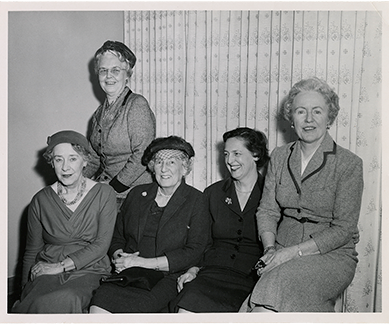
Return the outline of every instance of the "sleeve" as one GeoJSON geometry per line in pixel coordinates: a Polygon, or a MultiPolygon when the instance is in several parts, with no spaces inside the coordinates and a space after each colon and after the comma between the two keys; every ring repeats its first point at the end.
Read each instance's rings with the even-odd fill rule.
{"type": "Polygon", "coordinates": [[[201,259],[197,265],[199,267],[205,266],[204,265],[204,257],[207,251],[208,250],[212,247],[213,243],[212,227],[215,221],[211,211],[211,209],[212,189],[209,187],[204,190],[204,198],[206,205],[206,210],[208,214],[209,224],[209,229],[210,227],[207,243],[203,254],[201,259]]]}
{"type": "Polygon", "coordinates": [[[359,157],[355,156],[354,162],[352,159],[347,159],[347,163],[344,163],[345,169],[341,174],[337,182],[335,199],[333,211],[333,219],[329,228],[323,231],[312,234],[311,237],[313,238],[322,254],[326,253],[342,246],[349,242],[356,231],[360,213],[361,204],[363,189],[363,165],[362,161],[359,157]]]}
{"type": "Polygon", "coordinates": [[[39,216],[36,199],[33,199],[29,206],[28,210],[27,229],[26,249],[23,260],[22,281],[22,287],[26,284],[28,280],[31,267],[35,264],[37,254],[42,251],[44,246],[42,225],[40,221],[39,216]]]}
{"type": "Polygon", "coordinates": [[[188,233],[183,247],[165,253],[169,263],[169,272],[172,273],[185,270],[199,263],[208,242],[210,234],[210,225],[209,214],[207,213],[205,200],[203,194],[200,194],[191,206],[191,210],[187,211],[191,213],[190,219],[188,233]]]}
{"type": "Polygon", "coordinates": [[[100,166],[100,157],[93,147],[91,140],[93,136],[96,129],[96,123],[97,125],[96,117],[96,113],[101,109],[101,105],[92,116],[91,128],[91,132],[88,139],[89,145],[90,158],[83,172],[84,175],[89,178],[93,178],[100,166]]]}
{"type": "Polygon", "coordinates": [[[128,188],[136,180],[145,172],[145,167],[141,164],[141,159],[145,149],[155,137],[156,129],[155,116],[151,110],[147,101],[143,96],[137,96],[131,103],[127,117],[127,129],[132,150],[131,154],[123,168],[116,176],[112,182],[112,185],[118,189],[124,191],[126,188],[121,187],[116,181],[128,188]]]}
{"type": "Polygon", "coordinates": [[[114,191],[111,187],[107,186],[107,194],[102,194],[101,201],[101,207],[98,213],[97,220],[97,225],[98,227],[96,236],[93,242],[81,249],[68,255],[74,262],[77,270],[90,266],[101,259],[106,255],[110,245],[115,223],[117,210],[116,199],[116,195],[114,191]]]}
{"type": "Polygon", "coordinates": [[[278,169],[277,171],[277,154],[278,150],[277,148],[273,150],[266,174],[264,187],[261,200],[256,214],[258,230],[259,239],[263,232],[270,232],[276,235],[277,231],[277,225],[280,219],[281,215],[281,210],[279,205],[276,200],[277,180],[276,178],[278,169]]]}
{"type": "Polygon", "coordinates": [[[118,214],[113,234],[112,239],[108,253],[109,256],[112,257],[113,253],[119,249],[126,250],[127,241],[126,237],[125,228],[126,230],[125,216],[127,212],[129,206],[131,202],[131,193],[133,192],[130,192],[125,201],[124,201],[120,211],[118,214]]]}

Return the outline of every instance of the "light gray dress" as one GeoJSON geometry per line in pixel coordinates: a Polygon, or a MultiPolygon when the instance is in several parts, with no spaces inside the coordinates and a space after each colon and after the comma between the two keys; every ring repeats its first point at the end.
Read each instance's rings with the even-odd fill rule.
{"type": "Polygon", "coordinates": [[[252,293],[243,304],[240,311],[249,311],[254,305],[262,305],[279,312],[327,312],[334,311],[335,300],[351,282],[354,276],[357,262],[357,255],[352,237],[357,230],[363,187],[363,177],[362,160],[351,152],[337,145],[327,132],[324,140],[315,153],[301,176],[301,151],[299,141],[275,149],[272,154],[261,202],[257,212],[257,218],[259,235],[265,232],[275,233],[277,249],[299,244],[312,238],[318,246],[320,254],[295,258],[282,264],[268,273],[264,274],[257,283],[252,293]]]}

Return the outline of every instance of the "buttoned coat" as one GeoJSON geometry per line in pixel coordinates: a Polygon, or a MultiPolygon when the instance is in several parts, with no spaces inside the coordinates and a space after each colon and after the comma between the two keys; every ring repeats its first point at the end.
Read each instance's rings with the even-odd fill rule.
{"type": "Polygon", "coordinates": [[[201,269],[194,280],[185,284],[180,294],[169,304],[170,312],[177,312],[180,307],[192,312],[237,312],[242,302],[252,290],[257,278],[253,269],[254,265],[262,255],[263,249],[257,235],[255,213],[261,197],[264,181],[264,177],[258,172],[258,179],[243,210],[241,210],[234,183],[231,177],[217,182],[209,186],[204,192],[211,217],[211,227],[212,243],[205,253],[203,261],[200,265],[201,269]]]}
{"type": "Polygon", "coordinates": [[[278,311],[287,312],[323,312],[334,311],[334,304],[337,297],[351,282],[355,273],[357,255],[352,237],[357,230],[363,187],[363,172],[362,161],[358,156],[336,144],[327,132],[325,138],[309,162],[301,176],[301,147],[299,141],[277,148],[272,152],[263,194],[257,213],[257,219],[259,235],[265,232],[273,232],[276,236],[277,249],[295,245],[313,238],[321,254],[304,256],[284,263],[263,275],[256,285],[250,298],[251,304],[265,305],[278,311]]]}
{"type": "Polygon", "coordinates": [[[261,197],[264,179],[260,173],[258,173],[258,179],[249,198],[243,211],[241,209],[233,181],[230,177],[209,186],[204,192],[211,217],[212,246],[206,252],[204,256],[203,266],[214,266],[232,269],[246,275],[250,274],[254,265],[262,254],[262,244],[259,242],[255,218],[255,213],[261,197]]]}
{"type": "MultiPolygon", "coordinates": [[[[203,194],[183,181],[182,182],[169,201],[164,210],[160,220],[156,236],[156,256],[166,256],[168,260],[170,273],[174,273],[186,271],[190,267],[198,263],[209,241],[210,231],[210,222],[203,194]]],[[[140,185],[132,189],[125,201],[122,209],[118,216],[111,245],[109,251],[110,256],[118,249],[123,249],[124,252],[131,253],[138,251],[138,245],[143,235],[151,205],[153,204],[156,196],[158,187],[157,183],[140,185]]]]}

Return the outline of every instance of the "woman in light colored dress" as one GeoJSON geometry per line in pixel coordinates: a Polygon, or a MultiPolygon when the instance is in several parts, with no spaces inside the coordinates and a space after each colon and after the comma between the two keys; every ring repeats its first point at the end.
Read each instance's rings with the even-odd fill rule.
{"type": "Polygon", "coordinates": [[[363,174],[362,161],[358,156],[336,144],[327,131],[334,121],[339,110],[338,96],[324,81],[314,78],[301,81],[294,85],[282,109],[285,117],[290,122],[298,137],[297,141],[275,149],[272,153],[265,181],[264,191],[257,213],[257,220],[259,236],[267,252],[261,259],[265,265],[259,267],[258,272],[261,277],[257,283],[252,293],[242,305],[241,311],[264,312],[333,312],[336,299],[352,281],[358,260],[353,236],[357,231],[363,188],[363,174]]]}

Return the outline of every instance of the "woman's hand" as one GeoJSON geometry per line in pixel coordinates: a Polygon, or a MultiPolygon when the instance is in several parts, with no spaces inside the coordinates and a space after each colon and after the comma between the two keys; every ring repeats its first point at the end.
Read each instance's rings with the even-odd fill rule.
{"type": "Polygon", "coordinates": [[[353,241],[355,245],[360,241],[360,236],[359,231],[358,231],[354,233],[352,237],[353,241]]]}
{"type": "Polygon", "coordinates": [[[41,261],[38,262],[38,263],[34,265],[31,269],[30,278],[31,281],[35,280],[38,277],[42,275],[50,275],[57,274],[63,272],[63,266],[59,263],[49,263],[41,261]]]}
{"type": "Polygon", "coordinates": [[[124,249],[119,249],[115,251],[112,256],[111,261],[113,263],[115,262],[113,261],[120,257],[121,253],[122,255],[124,251],[122,250],[124,249]]]}
{"type": "Polygon", "coordinates": [[[125,252],[118,254],[118,258],[117,258],[113,260],[113,264],[115,265],[115,272],[119,273],[125,269],[127,268],[141,266],[140,263],[143,258],[139,257],[139,250],[138,252],[132,253],[125,253],[125,252]]]}
{"type": "Polygon", "coordinates": [[[185,273],[178,277],[177,282],[177,289],[179,293],[183,288],[184,284],[190,282],[196,278],[198,273],[200,269],[197,267],[192,267],[185,273]]]}
{"type": "Polygon", "coordinates": [[[277,250],[269,250],[269,252],[264,255],[261,259],[266,265],[266,266],[262,268],[257,270],[258,277],[270,271],[280,265],[291,260],[292,259],[296,257],[297,253],[297,247],[293,246],[291,247],[284,248],[277,250]]]}

